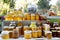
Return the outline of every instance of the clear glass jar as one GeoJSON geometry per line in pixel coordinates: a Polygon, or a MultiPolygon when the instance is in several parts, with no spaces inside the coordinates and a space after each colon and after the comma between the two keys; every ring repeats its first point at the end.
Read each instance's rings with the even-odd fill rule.
{"type": "Polygon", "coordinates": [[[19,38],[19,33],[18,29],[14,29],[13,32],[13,38],[19,38]]]}
{"type": "Polygon", "coordinates": [[[31,14],[31,20],[35,20],[35,14],[31,14]]]}
{"type": "Polygon", "coordinates": [[[38,30],[38,35],[37,33],[38,37],[38,38],[42,37],[42,30],[38,30]]]}
{"type": "Polygon", "coordinates": [[[47,31],[46,34],[47,39],[51,39],[52,37],[52,32],[51,31],[47,31]]]}
{"type": "Polygon", "coordinates": [[[13,31],[9,31],[9,38],[13,38],[13,31]]]}
{"type": "Polygon", "coordinates": [[[24,38],[27,39],[31,39],[32,38],[31,35],[31,31],[27,31],[29,30],[25,31],[24,32],[24,38]]]}
{"type": "Polygon", "coordinates": [[[2,31],[1,36],[3,39],[9,39],[9,32],[7,31],[2,31]]]}
{"type": "Polygon", "coordinates": [[[38,31],[32,31],[32,38],[38,38],[38,31]]]}

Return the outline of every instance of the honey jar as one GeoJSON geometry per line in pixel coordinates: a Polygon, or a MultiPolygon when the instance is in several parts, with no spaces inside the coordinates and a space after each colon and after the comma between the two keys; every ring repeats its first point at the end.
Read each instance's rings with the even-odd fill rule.
{"type": "Polygon", "coordinates": [[[23,16],[22,15],[18,15],[18,21],[23,20],[23,16]]]}
{"type": "Polygon", "coordinates": [[[24,31],[29,30],[29,27],[28,26],[24,26],[24,31]]]}
{"type": "Polygon", "coordinates": [[[24,38],[27,39],[31,39],[32,38],[31,35],[31,31],[27,30],[28,31],[24,31],[24,38]]]}
{"type": "Polygon", "coordinates": [[[31,20],[31,15],[30,14],[26,14],[27,20],[31,20]]]}
{"type": "Polygon", "coordinates": [[[37,30],[37,27],[32,27],[32,31],[37,30]]]}
{"type": "Polygon", "coordinates": [[[1,36],[3,39],[9,39],[9,32],[7,31],[2,31],[1,36]]]}
{"type": "Polygon", "coordinates": [[[52,38],[52,32],[50,31],[45,32],[47,33],[46,36],[49,40],[50,39],[52,38]]]}
{"type": "Polygon", "coordinates": [[[31,14],[31,20],[35,20],[35,14],[31,14]]]}
{"type": "Polygon", "coordinates": [[[32,38],[38,38],[38,31],[32,31],[32,38]]]}
{"type": "Polygon", "coordinates": [[[13,31],[9,31],[9,38],[13,38],[13,31]]]}
{"type": "Polygon", "coordinates": [[[13,18],[14,21],[17,21],[18,20],[18,16],[14,15],[13,18]]]}
{"type": "Polygon", "coordinates": [[[42,27],[40,26],[36,28],[38,29],[36,30],[42,30],[42,27]]]}
{"type": "Polygon", "coordinates": [[[37,33],[38,37],[38,38],[42,37],[42,31],[40,30],[38,30],[38,35],[37,33]]]}
{"type": "Polygon", "coordinates": [[[40,15],[36,14],[36,20],[39,20],[39,16],[40,15]]]}
{"type": "Polygon", "coordinates": [[[14,27],[9,27],[9,31],[13,31],[14,27]]]}

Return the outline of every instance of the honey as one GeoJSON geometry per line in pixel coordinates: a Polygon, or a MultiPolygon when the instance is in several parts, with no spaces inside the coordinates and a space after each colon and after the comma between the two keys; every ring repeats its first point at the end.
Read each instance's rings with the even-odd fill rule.
{"type": "Polygon", "coordinates": [[[13,38],[13,31],[9,31],[9,38],[13,38]]]}
{"type": "Polygon", "coordinates": [[[36,18],[36,20],[39,20],[39,15],[37,13],[36,18]]]}
{"type": "Polygon", "coordinates": [[[38,38],[38,31],[32,31],[32,38],[38,38]]]}
{"type": "Polygon", "coordinates": [[[31,20],[35,20],[35,14],[31,14],[31,20]]]}
{"type": "Polygon", "coordinates": [[[47,32],[46,37],[49,39],[53,38],[52,37],[52,32],[48,31],[50,32],[47,32]]]}
{"type": "Polygon", "coordinates": [[[9,39],[9,32],[7,31],[2,31],[2,38],[5,39],[9,39]]]}
{"type": "Polygon", "coordinates": [[[31,31],[24,31],[24,38],[27,39],[31,39],[31,31]]]}
{"type": "Polygon", "coordinates": [[[31,15],[30,14],[26,14],[27,20],[31,20],[31,15]]]}
{"type": "Polygon", "coordinates": [[[42,31],[40,30],[38,30],[38,35],[37,33],[38,37],[38,38],[42,37],[42,31]]]}

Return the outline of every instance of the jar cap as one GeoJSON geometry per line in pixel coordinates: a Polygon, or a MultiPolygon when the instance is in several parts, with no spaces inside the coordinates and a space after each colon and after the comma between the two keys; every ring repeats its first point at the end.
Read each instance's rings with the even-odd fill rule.
{"type": "Polygon", "coordinates": [[[26,31],[23,32],[25,33],[31,33],[33,31],[28,30],[26,31]]]}
{"type": "Polygon", "coordinates": [[[2,31],[1,35],[2,34],[9,34],[9,31],[2,31]]]}

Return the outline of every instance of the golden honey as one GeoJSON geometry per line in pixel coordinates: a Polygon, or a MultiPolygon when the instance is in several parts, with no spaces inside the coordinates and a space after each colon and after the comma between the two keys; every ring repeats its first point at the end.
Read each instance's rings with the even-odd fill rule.
{"type": "Polygon", "coordinates": [[[31,14],[31,20],[35,20],[35,14],[31,14]]]}
{"type": "Polygon", "coordinates": [[[32,38],[37,38],[38,36],[38,32],[36,31],[32,31],[32,38]]]}
{"type": "Polygon", "coordinates": [[[26,14],[27,20],[31,20],[31,15],[30,14],[26,14]]]}
{"type": "Polygon", "coordinates": [[[42,31],[40,30],[38,30],[38,35],[37,33],[38,37],[38,38],[42,37],[42,31]]]}
{"type": "Polygon", "coordinates": [[[27,39],[31,39],[31,31],[24,31],[24,38],[27,39]]]}
{"type": "Polygon", "coordinates": [[[39,20],[39,15],[37,13],[36,18],[36,20],[39,20]]]}

